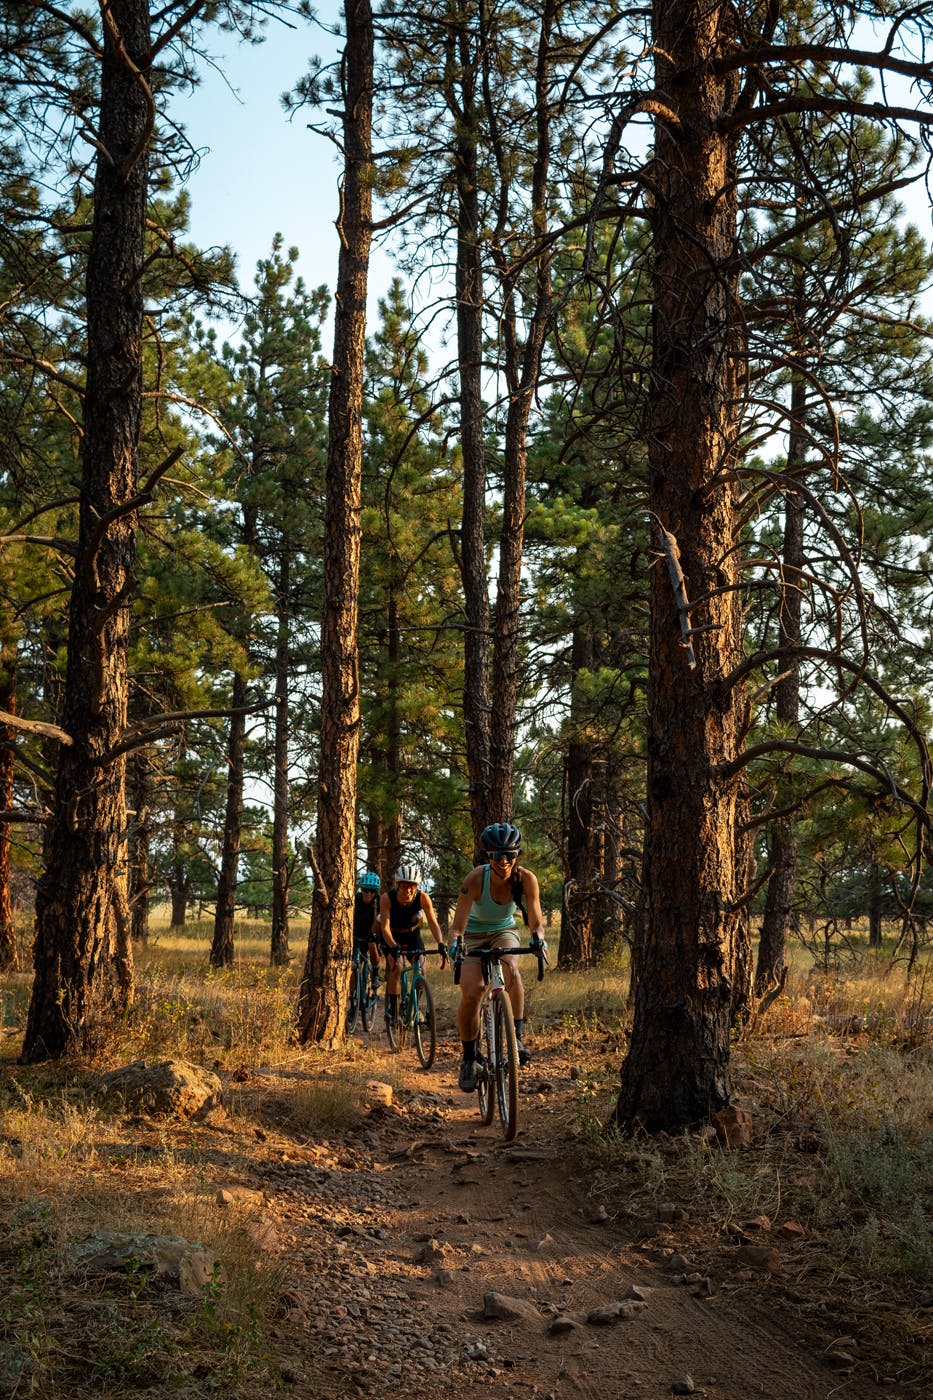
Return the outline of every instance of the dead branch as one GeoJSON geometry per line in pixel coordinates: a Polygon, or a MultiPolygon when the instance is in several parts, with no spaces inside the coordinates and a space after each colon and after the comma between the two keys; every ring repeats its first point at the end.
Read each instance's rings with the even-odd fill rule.
{"type": "Polygon", "coordinates": [[[677,607],[689,669],[695,670],[697,663],[692,641],[692,636],[695,629],[691,628],[689,615],[690,605],[687,595],[685,581],[680,562],[680,552],[676,537],[665,528],[658,517],[654,516],[661,539],[662,549],[666,560],[677,607]]]}
{"type": "Polygon", "coordinates": [[[56,725],[34,720],[28,720],[0,709],[0,723],[10,728],[21,730],[26,732],[37,733],[70,746],[73,742],[72,737],[56,725]]]}

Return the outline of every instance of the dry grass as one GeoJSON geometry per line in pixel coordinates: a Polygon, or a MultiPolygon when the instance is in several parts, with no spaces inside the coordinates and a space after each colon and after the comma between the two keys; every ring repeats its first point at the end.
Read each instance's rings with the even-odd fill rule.
{"type": "MultiPolygon", "coordinates": [[[[138,955],[136,1005],[115,1027],[105,1063],[23,1068],[15,1066],[31,982],[26,972],[0,980],[4,1026],[0,1052],[0,1268],[8,1283],[0,1304],[0,1352],[14,1368],[11,1385],[56,1399],[88,1390],[104,1396],[146,1387],[153,1396],[221,1390],[233,1398],[270,1392],[271,1318],[280,1283],[271,1252],[262,1249],[250,1211],[219,1212],[197,1152],[149,1125],[145,1144],[131,1121],[93,1107],[84,1092],[92,1074],[132,1059],[178,1056],[225,1070],[234,1083],[227,1102],[232,1132],[242,1140],[273,1132],[300,1146],[339,1136],[361,1123],[370,1079],[405,1090],[418,1083],[414,1065],[355,1040],[338,1054],[298,1050],[291,1037],[301,959],[282,971],[268,967],[268,930],[259,924],[239,930],[237,966],[219,973],[207,968],[211,926],[201,922],[178,934],[162,929],[138,955]],[[223,1259],[224,1279],[195,1299],[156,1295],[143,1278],[128,1278],[102,1292],[75,1278],[67,1263],[73,1243],[101,1229],[178,1235],[206,1244],[223,1259]],[[82,1337],[81,1356],[73,1354],[72,1334],[82,1337]]],[[[579,1065],[575,1128],[592,1151],[593,1189],[635,1220],[654,1217],[661,1202],[681,1202],[695,1230],[709,1238],[747,1218],[795,1219],[806,1232],[797,1265],[815,1290],[850,1275],[882,1295],[908,1295],[933,1275],[933,981],[921,970],[912,978],[866,952],[838,976],[810,973],[805,956],[796,955],[785,994],[734,1047],[738,1100],[752,1111],[756,1137],[750,1150],[728,1151],[695,1134],[672,1143],[625,1140],[603,1131],[614,1101],[629,1019],[625,966],[584,974],[552,972],[538,985],[531,960],[524,960],[530,1034],[541,1047],[559,1044],[579,1065]]],[[[458,993],[449,976],[429,967],[442,1035],[453,1036],[458,993]]],[[[892,1334],[908,1348],[916,1340],[906,1323],[892,1334]]]]}

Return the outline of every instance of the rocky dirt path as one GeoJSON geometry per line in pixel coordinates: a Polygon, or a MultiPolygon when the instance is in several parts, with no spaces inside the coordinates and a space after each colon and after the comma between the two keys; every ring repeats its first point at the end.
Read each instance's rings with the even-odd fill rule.
{"type": "MultiPolygon", "coordinates": [[[[781,1257],[696,1230],[673,1209],[645,1216],[616,1197],[601,1198],[575,1131],[575,1071],[567,1047],[540,1050],[523,1078],[519,1137],[510,1145],[479,1122],[475,1098],[456,1091],[457,1041],[447,1032],[430,1073],[420,1071],[409,1051],[388,1105],[373,1088],[371,1110],[359,1131],[300,1146],[270,1131],[247,1171],[229,1178],[263,1190],[268,1249],[280,1252],[283,1269],[282,1312],[273,1337],[284,1382],[303,1398],[357,1393],[420,1400],[442,1392],[453,1400],[515,1396],[632,1400],[692,1393],[718,1400],[809,1400],[909,1394],[863,1353],[833,1310],[821,1310],[791,1289],[794,1244],[781,1257]]],[[[374,1036],[371,1051],[353,1046],[355,1074],[372,1052],[378,1081],[382,1037],[374,1036]]]]}

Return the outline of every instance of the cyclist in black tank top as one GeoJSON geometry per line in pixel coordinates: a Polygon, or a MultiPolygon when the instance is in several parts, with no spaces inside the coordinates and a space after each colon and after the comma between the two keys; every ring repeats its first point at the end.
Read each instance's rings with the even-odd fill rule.
{"type": "Polygon", "coordinates": [[[400,957],[406,956],[413,961],[424,949],[420,928],[423,915],[440,950],[446,958],[447,950],[429,895],[420,889],[421,873],[419,866],[404,863],[395,871],[396,888],[381,894],[380,917],[383,941],[388,951],[388,968],[386,988],[386,1013],[388,1017],[397,1016],[401,977],[400,957]]]}

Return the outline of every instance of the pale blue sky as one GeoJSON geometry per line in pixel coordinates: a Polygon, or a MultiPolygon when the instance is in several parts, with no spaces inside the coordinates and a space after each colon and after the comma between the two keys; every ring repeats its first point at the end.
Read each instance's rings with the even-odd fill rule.
{"type": "MultiPolygon", "coordinates": [[[[310,55],[334,52],[335,42],[318,27],[302,24],[293,30],[271,20],[266,41],[257,47],[227,38],[223,48],[215,42],[220,72],[204,68],[202,86],[177,109],[194,146],[207,149],[188,185],[192,200],[191,238],[202,247],[229,244],[237,254],[241,286],[251,289],[257,260],[269,254],[274,233],[281,232],[287,246],[296,245],[300,251],[298,270],[310,287],[324,283],[333,291],[337,270],[338,242],[334,224],[338,206],[339,156],[331,142],[308,129],[311,112],[301,112],[289,121],[279,99],[305,71],[310,55]]],[[[371,277],[374,295],[381,295],[391,274],[391,264],[380,250],[375,251],[371,277]]],[[[319,6],[321,14],[336,13],[338,6],[331,0],[319,6]]]]}
{"type": "MultiPolygon", "coordinates": [[[[250,290],[257,260],[268,255],[274,233],[281,232],[287,244],[300,249],[299,271],[310,287],[325,283],[332,292],[336,278],[338,245],[334,222],[337,210],[339,159],[335,146],[307,128],[312,113],[303,111],[289,121],[279,98],[305,72],[309,56],[336,54],[340,43],[316,25],[301,24],[291,29],[272,19],[264,43],[255,47],[226,38],[223,47],[214,36],[220,72],[205,68],[201,87],[178,111],[195,146],[206,149],[200,167],[189,182],[192,201],[191,237],[203,247],[228,243],[237,254],[241,285],[250,290]]],[[[933,230],[927,195],[921,183],[902,196],[909,216],[929,242],[933,230]]],[[[371,266],[371,311],[396,269],[385,250],[375,248],[371,266]]],[[[341,12],[341,0],[322,0],[317,9],[325,21],[341,12]]]]}

